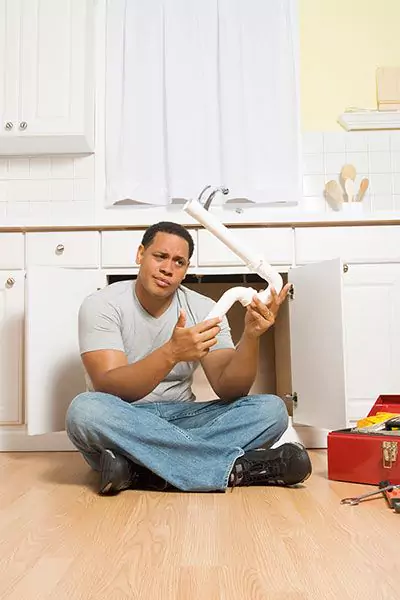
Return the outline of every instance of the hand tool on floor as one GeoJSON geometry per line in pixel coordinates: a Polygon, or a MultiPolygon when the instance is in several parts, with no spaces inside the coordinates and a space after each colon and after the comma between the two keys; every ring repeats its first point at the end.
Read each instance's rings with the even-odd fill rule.
{"type": "Polygon", "coordinates": [[[371,492],[369,492],[359,496],[345,498],[341,500],[341,504],[357,505],[362,501],[373,496],[382,494],[386,491],[391,491],[394,489],[400,488],[400,485],[390,485],[371,492]]]}
{"type": "Polygon", "coordinates": [[[389,507],[395,511],[393,512],[400,513],[400,492],[397,488],[400,486],[395,485],[388,489],[387,489],[390,485],[390,481],[382,481],[378,484],[381,490],[387,490],[383,492],[384,496],[387,502],[389,507]]]}

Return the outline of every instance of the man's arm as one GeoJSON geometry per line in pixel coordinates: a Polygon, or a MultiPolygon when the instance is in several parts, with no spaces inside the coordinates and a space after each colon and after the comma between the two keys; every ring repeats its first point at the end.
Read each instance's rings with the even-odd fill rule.
{"type": "Polygon", "coordinates": [[[150,393],[164,378],[178,362],[199,360],[208,353],[209,348],[216,344],[216,336],[219,331],[218,318],[209,320],[190,328],[185,327],[186,316],[181,312],[171,338],[168,342],[143,359],[131,364],[127,364],[127,358],[124,352],[116,350],[98,350],[83,352],[82,357],[83,363],[92,382],[95,390],[112,394],[130,402],[138,400],[150,393]]]}
{"type": "Polygon", "coordinates": [[[287,284],[278,295],[273,289],[271,301],[267,307],[256,297],[246,310],[245,325],[242,337],[235,350],[217,350],[208,354],[202,361],[203,368],[210,383],[218,397],[227,401],[247,395],[256,378],[258,367],[260,337],[273,325],[281,304],[285,299],[291,284],[287,284]]]}
{"type": "Polygon", "coordinates": [[[133,402],[149,394],[173,368],[174,364],[172,357],[164,345],[143,359],[132,364],[128,364],[126,355],[123,351],[111,350],[99,350],[87,352],[82,355],[83,364],[92,382],[94,390],[115,395],[128,402],[133,402]]]}
{"type": "Polygon", "coordinates": [[[235,350],[231,349],[219,350],[210,353],[201,361],[206,375],[214,391],[219,398],[223,400],[228,401],[247,395],[256,378],[258,366],[259,346],[259,338],[248,338],[244,334],[235,350]]]}

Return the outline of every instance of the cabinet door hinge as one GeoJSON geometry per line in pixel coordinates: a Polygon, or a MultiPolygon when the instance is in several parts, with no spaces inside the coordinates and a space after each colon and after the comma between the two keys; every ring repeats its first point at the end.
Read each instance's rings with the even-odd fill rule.
{"type": "Polygon", "coordinates": [[[284,396],[284,400],[290,401],[294,403],[292,404],[297,404],[298,398],[298,396],[296,392],[295,392],[291,394],[287,394],[284,396]]]}

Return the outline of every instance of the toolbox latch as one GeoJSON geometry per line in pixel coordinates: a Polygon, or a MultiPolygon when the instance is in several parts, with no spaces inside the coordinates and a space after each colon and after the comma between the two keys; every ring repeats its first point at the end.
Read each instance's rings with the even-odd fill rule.
{"type": "Polygon", "coordinates": [[[396,462],[398,454],[398,442],[394,441],[382,441],[382,445],[383,467],[387,469],[392,468],[394,462],[396,462]]]}

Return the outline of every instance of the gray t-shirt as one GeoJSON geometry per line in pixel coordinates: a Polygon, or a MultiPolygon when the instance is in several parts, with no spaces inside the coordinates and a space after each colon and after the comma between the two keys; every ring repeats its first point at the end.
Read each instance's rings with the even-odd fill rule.
{"type": "MultiPolygon", "coordinates": [[[[213,300],[183,286],[178,288],[168,309],[159,318],[154,318],[142,307],[135,293],[135,281],[128,280],[112,284],[88,296],[81,305],[79,313],[79,344],[81,353],[104,349],[124,351],[130,364],[139,361],[164,344],[170,339],[182,308],[186,314],[186,326],[190,327],[203,321],[215,304],[213,300]]],[[[193,374],[199,362],[179,362],[152,392],[137,402],[186,401],[194,401],[195,397],[192,391],[193,374]]],[[[227,318],[225,316],[220,324],[221,330],[217,337],[217,344],[209,350],[212,351],[234,347],[227,318]]],[[[92,384],[86,373],[88,389],[93,390],[92,384]]]]}

